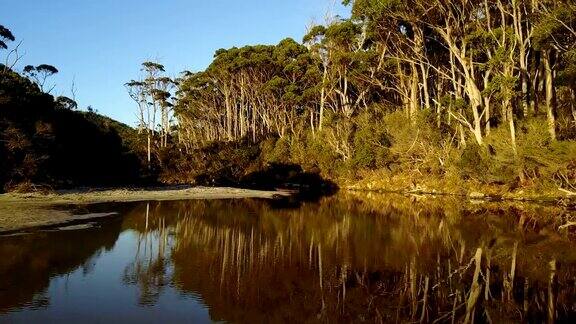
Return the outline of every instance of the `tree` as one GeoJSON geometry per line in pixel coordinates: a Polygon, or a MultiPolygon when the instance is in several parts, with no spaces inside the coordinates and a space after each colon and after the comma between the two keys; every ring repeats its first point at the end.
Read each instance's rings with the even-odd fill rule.
{"type": "MultiPolygon", "coordinates": [[[[572,3],[562,3],[554,1],[543,1],[537,9],[538,19],[534,32],[534,42],[536,49],[542,53],[542,58],[545,82],[545,102],[549,133],[552,140],[556,140],[557,136],[556,126],[557,106],[556,96],[557,78],[557,69],[564,65],[566,71],[562,75],[564,80],[570,80],[572,74],[574,70],[574,54],[576,50],[575,41],[576,43],[576,4],[572,3]]],[[[574,83],[568,82],[566,85],[570,88],[570,92],[574,94],[574,83]]],[[[572,113],[576,117],[576,110],[572,104],[572,113]]]]}
{"type": "Polygon", "coordinates": [[[44,89],[47,79],[51,76],[55,75],[58,71],[54,66],[46,64],[41,64],[37,66],[27,65],[23,68],[23,73],[39,87],[42,92],[50,93],[54,89],[55,85],[51,85],[50,89],[44,89]]]}
{"type": "MultiPolygon", "coordinates": [[[[19,44],[7,53],[3,64],[4,65],[0,64],[2,68],[0,75],[0,79],[17,64],[21,57],[18,53],[18,49],[20,45],[19,44]]],[[[8,49],[8,42],[14,42],[16,39],[11,31],[7,28],[0,24],[0,49],[4,49],[4,50],[8,49]]]]}
{"type": "Polygon", "coordinates": [[[0,25],[0,48],[4,49],[8,49],[8,47],[7,42],[11,42],[15,41],[15,38],[11,31],[2,25],[0,25]]]}
{"type": "Polygon", "coordinates": [[[164,66],[158,63],[148,61],[141,64],[141,69],[143,76],[141,80],[132,80],[125,85],[129,95],[137,104],[138,108],[139,126],[138,124],[139,133],[146,133],[146,146],[148,167],[151,168],[152,156],[152,146],[157,144],[161,148],[165,148],[168,144],[168,139],[171,127],[171,116],[174,98],[171,92],[176,84],[173,80],[162,75],[165,71],[164,66]],[[158,143],[155,142],[156,134],[159,134],[160,139],[158,143]],[[160,125],[156,124],[159,119],[160,125]]]}

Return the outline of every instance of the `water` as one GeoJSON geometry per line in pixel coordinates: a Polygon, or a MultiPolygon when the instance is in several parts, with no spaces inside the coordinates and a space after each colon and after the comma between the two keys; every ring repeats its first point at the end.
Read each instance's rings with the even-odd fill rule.
{"type": "Polygon", "coordinates": [[[573,322],[576,317],[576,255],[572,230],[557,229],[574,215],[561,208],[529,204],[471,203],[445,198],[419,199],[397,195],[347,195],[325,198],[321,201],[289,204],[257,200],[227,200],[102,204],[83,207],[86,212],[120,212],[121,216],[84,228],[61,231],[43,231],[23,235],[0,237],[0,322],[219,322],[263,323],[268,322],[462,322],[467,320],[477,322],[573,322]]]}

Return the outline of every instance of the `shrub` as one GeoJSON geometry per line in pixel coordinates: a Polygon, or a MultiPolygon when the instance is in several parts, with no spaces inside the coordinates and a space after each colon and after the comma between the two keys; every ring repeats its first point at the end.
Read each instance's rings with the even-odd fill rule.
{"type": "Polygon", "coordinates": [[[356,120],[356,131],[354,135],[354,146],[353,167],[359,169],[374,169],[386,165],[389,159],[391,142],[388,134],[383,126],[381,115],[374,111],[369,111],[361,114],[356,120]]]}

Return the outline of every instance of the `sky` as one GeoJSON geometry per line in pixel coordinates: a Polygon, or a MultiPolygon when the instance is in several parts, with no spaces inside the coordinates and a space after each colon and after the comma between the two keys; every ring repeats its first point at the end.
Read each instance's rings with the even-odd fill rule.
{"type": "MultiPolygon", "coordinates": [[[[136,107],[127,94],[123,84],[139,77],[139,64],[145,61],[154,60],[164,65],[169,76],[175,77],[183,70],[198,71],[203,70],[210,64],[217,49],[256,44],[275,44],[289,36],[300,42],[310,22],[322,23],[327,13],[349,16],[349,9],[341,6],[338,0],[122,0],[3,0],[0,12],[0,24],[10,29],[17,39],[15,43],[22,42],[19,53],[24,54],[17,67],[21,70],[24,65],[52,64],[60,71],[51,80],[55,87],[51,94],[72,97],[71,90],[74,82],[77,103],[81,109],[91,106],[99,112],[132,126],[136,125],[136,107]]],[[[0,53],[2,60],[5,53],[0,53]]]]}

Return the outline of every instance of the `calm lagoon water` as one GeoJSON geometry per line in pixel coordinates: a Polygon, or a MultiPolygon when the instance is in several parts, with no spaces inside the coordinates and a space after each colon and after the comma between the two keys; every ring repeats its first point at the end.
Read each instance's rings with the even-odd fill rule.
{"type": "Polygon", "coordinates": [[[284,202],[256,200],[209,200],[107,204],[75,207],[77,213],[118,211],[121,215],[84,229],[54,230],[0,237],[0,322],[83,322],[191,322],[195,323],[216,322],[263,323],[276,322],[465,322],[573,322],[576,317],[576,256],[572,231],[556,229],[571,213],[558,207],[524,204],[472,203],[445,198],[416,198],[397,195],[340,195],[315,202],[284,202]]]}

